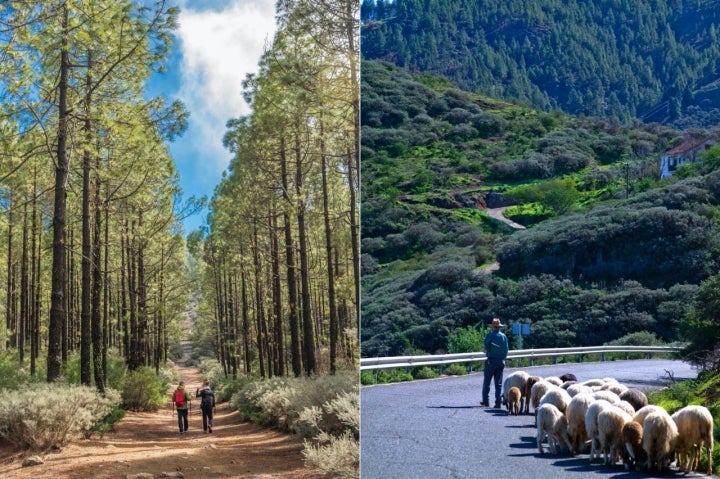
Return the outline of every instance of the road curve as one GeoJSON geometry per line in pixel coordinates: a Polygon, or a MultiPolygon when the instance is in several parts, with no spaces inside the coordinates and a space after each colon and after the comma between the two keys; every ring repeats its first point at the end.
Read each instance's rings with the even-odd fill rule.
{"type": "MultiPolygon", "coordinates": [[[[362,387],[361,392],[361,479],[566,479],[593,476],[628,479],[652,477],[646,474],[625,472],[621,466],[611,468],[589,463],[587,455],[572,456],[566,455],[538,454],[533,416],[508,416],[505,411],[479,407],[482,382],[482,373],[466,376],[362,387]]],[[[581,380],[611,376],[629,386],[649,390],[667,386],[672,375],[677,380],[696,378],[697,372],[685,362],[665,360],[633,360],[531,367],[521,368],[531,374],[542,376],[558,376],[570,371],[581,380]]],[[[667,474],[662,477],[707,477],[697,474],[683,475],[667,474]]],[[[506,368],[506,375],[516,369],[506,368]]]]}

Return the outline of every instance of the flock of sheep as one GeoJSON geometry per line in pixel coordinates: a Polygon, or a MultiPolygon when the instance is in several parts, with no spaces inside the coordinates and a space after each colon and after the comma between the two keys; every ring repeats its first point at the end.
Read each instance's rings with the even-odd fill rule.
{"type": "Polygon", "coordinates": [[[653,472],[666,469],[674,459],[678,467],[686,472],[697,469],[703,443],[708,451],[708,474],[712,474],[713,419],[708,409],[702,406],[688,406],[670,415],[662,407],[648,404],[647,396],[638,389],[626,387],[613,378],[596,379],[580,382],[571,374],[558,377],[541,378],[518,370],[507,376],[503,383],[503,403],[511,414],[530,413],[531,404],[536,417],[538,451],[543,454],[543,442],[547,441],[550,451],[555,455],[564,446],[572,455],[584,452],[589,445],[590,461],[601,459],[605,465],[615,465],[621,458],[626,470],[641,469],[653,472]]]}

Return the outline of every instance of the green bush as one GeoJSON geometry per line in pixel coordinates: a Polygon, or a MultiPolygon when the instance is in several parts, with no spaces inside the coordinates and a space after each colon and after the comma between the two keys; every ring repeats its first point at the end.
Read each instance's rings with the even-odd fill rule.
{"type": "Polygon", "coordinates": [[[125,415],[126,411],[117,405],[113,405],[111,411],[100,421],[95,426],[94,430],[102,435],[107,432],[112,431],[115,423],[121,420],[125,415]]]}
{"type": "Polygon", "coordinates": [[[61,384],[31,384],[14,391],[0,390],[3,400],[0,404],[0,437],[17,446],[37,450],[46,450],[52,447],[61,447],[73,438],[90,435],[98,423],[110,414],[120,398],[114,390],[108,390],[104,398],[93,387],[61,384]]]}
{"type": "Polygon", "coordinates": [[[416,370],[414,374],[414,379],[432,379],[438,377],[438,373],[433,369],[427,366],[425,366],[416,370]]]}
{"type": "Polygon", "coordinates": [[[378,384],[384,384],[388,383],[399,382],[412,381],[413,379],[412,375],[404,370],[394,369],[390,370],[380,370],[378,373],[377,380],[378,384]]]}
{"type": "Polygon", "coordinates": [[[368,385],[375,384],[376,382],[374,373],[371,371],[362,371],[360,381],[362,385],[368,385]]]}
{"type": "Polygon", "coordinates": [[[46,374],[38,372],[34,377],[30,375],[28,370],[19,365],[19,360],[16,351],[0,351],[0,389],[16,390],[20,388],[25,384],[29,382],[39,382],[43,380],[46,374]]]}
{"type": "Polygon", "coordinates": [[[449,335],[448,340],[448,352],[453,353],[457,353],[476,352],[483,351],[484,347],[484,339],[488,331],[487,328],[482,328],[479,332],[474,326],[468,326],[465,328],[458,328],[449,335]]]}
{"type": "Polygon", "coordinates": [[[443,371],[447,375],[464,375],[467,373],[467,369],[464,364],[456,363],[452,363],[443,371]]]}
{"type": "Polygon", "coordinates": [[[164,381],[149,367],[141,367],[136,370],[132,371],[127,374],[122,396],[122,403],[124,408],[135,411],[154,411],[169,401],[168,397],[165,393],[169,387],[169,383],[164,381]]]}

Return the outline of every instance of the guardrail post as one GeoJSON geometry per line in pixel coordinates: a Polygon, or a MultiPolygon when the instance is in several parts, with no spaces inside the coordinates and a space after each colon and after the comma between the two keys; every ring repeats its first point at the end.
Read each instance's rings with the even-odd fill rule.
{"type": "Polygon", "coordinates": [[[601,355],[601,361],[604,362],[606,361],[606,356],[605,352],[602,352],[601,355]]]}

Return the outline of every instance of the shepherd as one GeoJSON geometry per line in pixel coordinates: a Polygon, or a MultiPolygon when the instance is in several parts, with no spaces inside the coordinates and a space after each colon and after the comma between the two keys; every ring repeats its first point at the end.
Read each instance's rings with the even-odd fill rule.
{"type": "Polygon", "coordinates": [[[212,433],[213,412],[215,407],[215,397],[213,392],[209,385],[209,381],[204,380],[201,388],[196,388],[196,392],[195,396],[201,398],[200,408],[202,412],[203,426],[203,432],[212,433]]]}
{"type": "Polygon", "coordinates": [[[491,324],[492,331],[485,336],[484,345],[484,351],[486,355],[482,393],[482,400],[481,405],[485,407],[489,407],[489,396],[491,380],[494,381],[495,391],[495,403],[494,408],[501,408],[501,395],[502,379],[505,362],[509,349],[508,338],[500,331],[503,326],[499,318],[493,318],[491,324]]]}

